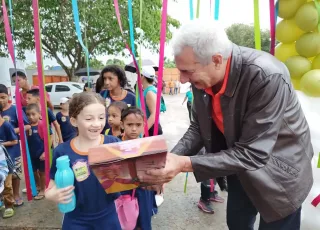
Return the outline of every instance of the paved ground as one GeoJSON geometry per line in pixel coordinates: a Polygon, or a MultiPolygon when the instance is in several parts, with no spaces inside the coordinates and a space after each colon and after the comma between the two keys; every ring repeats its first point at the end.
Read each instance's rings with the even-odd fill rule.
{"type": "MultiPolygon", "coordinates": [[[[211,229],[222,230],[227,229],[225,223],[225,204],[216,204],[215,209],[216,213],[212,215],[205,214],[199,211],[197,207],[197,202],[200,195],[200,186],[195,182],[194,178],[191,174],[189,178],[187,194],[183,194],[183,190],[185,175],[181,174],[174,179],[174,181],[167,185],[165,192],[165,201],[159,210],[159,214],[154,217],[153,222],[153,229],[159,230],[178,229],[188,229],[192,230],[197,229],[211,229]]],[[[2,219],[0,222],[0,229],[59,229],[61,226],[62,216],[58,211],[55,204],[45,200],[37,201],[25,202],[24,206],[15,209],[16,215],[10,219],[2,219]]],[[[187,129],[189,124],[186,103],[183,107],[181,104],[185,95],[180,94],[176,96],[171,96],[165,95],[165,99],[167,107],[167,112],[161,115],[161,122],[166,137],[167,137],[169,149],[171,149],[187,129]]],[[[226,197],[226,193],[221,195],[226,197]]]]}

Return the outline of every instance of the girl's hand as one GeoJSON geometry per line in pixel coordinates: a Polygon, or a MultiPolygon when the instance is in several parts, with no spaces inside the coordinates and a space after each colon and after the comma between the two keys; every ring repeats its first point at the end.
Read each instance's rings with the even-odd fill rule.
{"type": "Polygon", "coordinates": [[[45,160],[45,153],[43,152],[39,158],[42,162],[43,161],[45,160]]]}
{"type": "Polygon", "coordinates": [[[59,189],[55,186],[57,185],[53,185],[52,187],[46,190],[45,195],[46,199],[53,201],[57,203],[66,204],[71,202],[72,200],[73,193],[72,193],[74,190],[74,186],[69,186],[65,188],[59,189]]]}

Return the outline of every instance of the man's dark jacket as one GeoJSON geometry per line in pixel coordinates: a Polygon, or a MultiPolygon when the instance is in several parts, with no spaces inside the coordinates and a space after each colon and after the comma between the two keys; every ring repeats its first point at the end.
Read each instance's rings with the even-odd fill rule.
{"type": "Polygon", "coordinates": [[[224,136],[219,130],[212,119],[211,97],[203,91],[193,87],[194,101],[192,112],[194,120],[185,134],[172,151],[176,154],[190,156],[195,176],[198,182],[217,177],[236,174],[247,194],[265,221],[269,222],[278,220],[287,216],[299,208],[307,196],[313,184],[311,161],[313,154],[309,128],[296,94],[290,81],[290,75],[285,65],[268,53],[233,45],[231,64],[229,76],[225,93],[221,97],[221,107],[223,115],[224,136]],[[207,154],[201,155],[196,155],[204,145],[207,154]]]}

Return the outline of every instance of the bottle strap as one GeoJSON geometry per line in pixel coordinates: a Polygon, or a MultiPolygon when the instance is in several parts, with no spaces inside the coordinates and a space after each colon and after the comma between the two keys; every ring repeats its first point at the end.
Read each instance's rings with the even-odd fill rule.
{"type": "Polygon", "coordinates": [[[132,200],[135,198],[135,193],[136,189],[133,189],[132,194],[132,198],[131,196],[132,200]]]}

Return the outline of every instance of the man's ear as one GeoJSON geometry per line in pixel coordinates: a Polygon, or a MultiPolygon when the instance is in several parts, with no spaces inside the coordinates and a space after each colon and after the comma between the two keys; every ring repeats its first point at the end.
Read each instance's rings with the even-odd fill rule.
{"type": "Polygon", "coordinates": [[[76,119],[73,117],[70,118],[70,124],[71,122],[72,126],[77,127],[78,126],[77,123],[76,119]]]}
{"type": "Polygon", "coordinates": [[[219,69],[222,63],[223,63],[223,59],[222,55],[218,54],[217,54],[213,56],[212,57],[212,62],[214,63],[215,67],[219,69]]]}

